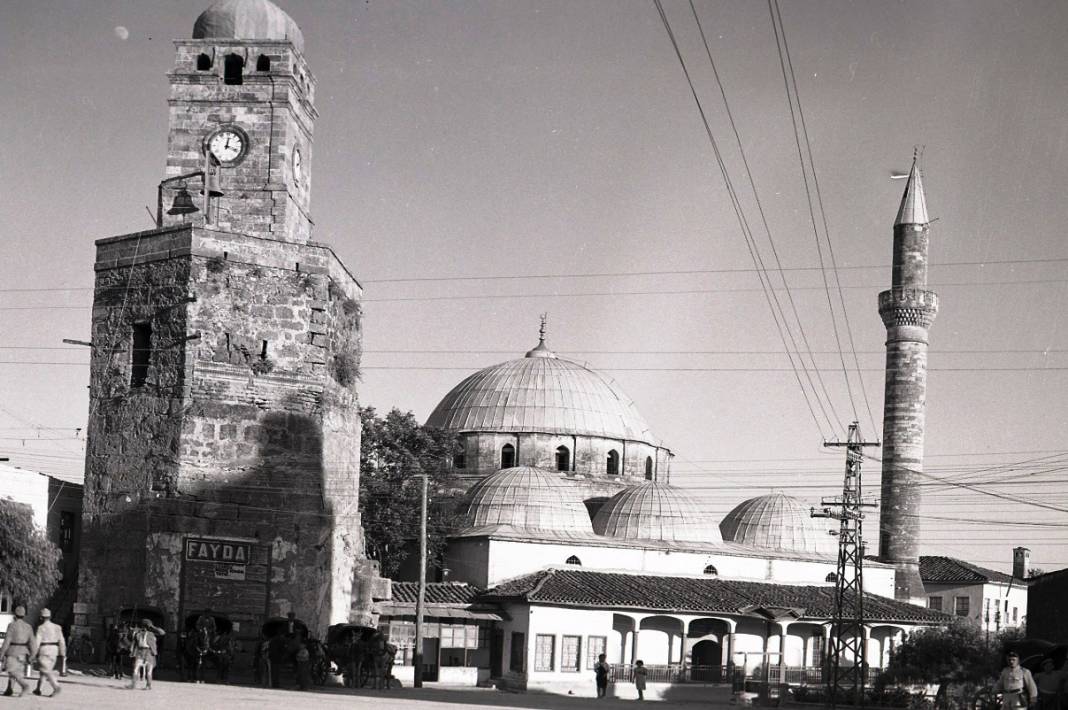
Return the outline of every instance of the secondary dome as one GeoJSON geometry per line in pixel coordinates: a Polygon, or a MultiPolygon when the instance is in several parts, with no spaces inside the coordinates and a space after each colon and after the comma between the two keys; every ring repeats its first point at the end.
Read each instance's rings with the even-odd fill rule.
{"type": "Polygon", "coordinates": [[[479,527],[491,525],[509,525],[519,528],[565,532],[592,533],[591,523],[579,489],[547,471],[532,467],[515,467],[502,470],[478,482],[470,491],[462,522],[463,527],[479,527]]]}
{"type": "Polygon", "coordinates": [[[197,39],[289,40],[299,52],[303,52],[304,45],[302,32],[290,16],[269,0],[219,0],[203,12],[195,21],[192,38],[197,39]]]}
{"type": "Polygon", "coordinates": [[[721,541],[719,531],[695,505],[683,496],[683,492],[666,484],[655,482],[649,482],[622,490],[608,500],[597,513],[593,522],[594,531],[598,534],[622,539],[676,541],[716,543],[721,541]]]}
{"type": "Polygon", "coordinates": [[[726,515],[719,525],[723,540],[764,549],[833,555],[837,553],[837,545],[835,539],[827,533],[827,525],[811,517],[810,510],[797,499],[780,493],[775,493],[749,499],[741,503],[726,515]]]}
{"type": "Polygon", "coordinates": [[[428,418],[427,425],[458,432],[529,432],[593,436],[642,442],[659,446],[648,425],[626,395],[604,376],[575,362],[559,357],[546,347],[544,339],[524,356],[482,369],[463,380],[444,397],[428,418]]]}

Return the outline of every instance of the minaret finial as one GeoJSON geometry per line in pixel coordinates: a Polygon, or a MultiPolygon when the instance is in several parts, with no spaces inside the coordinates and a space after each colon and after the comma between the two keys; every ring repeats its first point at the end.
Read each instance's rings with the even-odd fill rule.
{"type": "Polygon", "coordinates": [[[904,192],[894,226],[909,224],[925,225],[929,223],[925,193],[922,181],[922,176],[918,164],[922,154],[922,146],[914,146],[913,162],[909,173],[904,192]]]}
{"type": "Polygon", "coordinates": [[[539,338],[539,342],[544,345],[546,332],[548,315],[547,312],[543,312],[540,316],[539,338]]]}

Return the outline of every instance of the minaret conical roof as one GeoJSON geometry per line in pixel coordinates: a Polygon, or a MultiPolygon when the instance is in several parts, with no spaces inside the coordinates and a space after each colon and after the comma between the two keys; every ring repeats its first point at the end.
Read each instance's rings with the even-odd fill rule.
{"type": "Polygon", "coordinates": [[[899,210],[895,221],[894,226],[909,224],[928,224],[929,220],[921,173],[918,167],[917,159],[914,157],[899,210]]]}

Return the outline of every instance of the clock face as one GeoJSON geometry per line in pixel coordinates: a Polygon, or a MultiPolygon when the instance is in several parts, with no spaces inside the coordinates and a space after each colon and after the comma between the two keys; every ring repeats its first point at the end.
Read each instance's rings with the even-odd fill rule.
{"type": "Polygon", "coordinates": [[[295,147],[293,151],[293,156],[292,161],[294,178],[296,183],[301,183],[303,180],[303,158],[299,147],[295,147]]]}
{"type": "Polygon", "coordinates": [[[244,155],[247,143],[243,134],[233,129],[221,129],[210,136],[207,142],[207,149],[221,165],[229,165],[238,162],[244,155]]]}

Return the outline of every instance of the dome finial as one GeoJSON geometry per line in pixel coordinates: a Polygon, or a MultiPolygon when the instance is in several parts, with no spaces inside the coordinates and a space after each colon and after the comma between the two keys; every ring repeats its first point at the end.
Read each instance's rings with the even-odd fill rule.
{"type": "Polygon", "coordinates": [[[549,350],[545,343],[545,339],[547,327],[547,321],[548,315],[546,311],[545,313],[540,314],[539,341],[536,347],[526,353],[524,357],[531,358],[540,357],[553,358],[557,358],[556,354],[549,350]]]}

